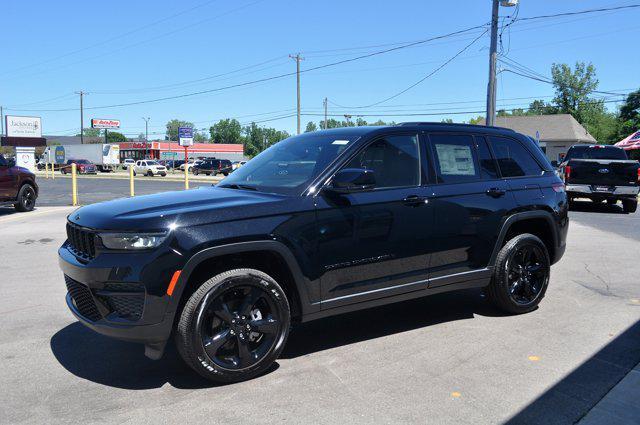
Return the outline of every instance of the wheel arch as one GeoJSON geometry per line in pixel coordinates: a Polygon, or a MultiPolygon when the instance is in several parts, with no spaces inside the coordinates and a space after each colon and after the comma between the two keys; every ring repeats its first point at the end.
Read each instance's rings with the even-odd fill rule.
{"type": "Polygon", "coordinates": [[[270,275],[281,285],[289,300],[291,309],[292,319],[298,319],[314,310],[314,306],[311,304],[306,283],[308,281],[304,276],[293,254],[283,243],[277,241],[269,240],[265,241],[239,242],[205,249],[192,256],[183,268],[172,296],[175,301],[172,313],[175,320],[189,296],[208,278],[223,271],[236,268],[254,268],[270,275]]]}
{"type": "Polygon", "coordinates": [[[495,264],[498,253],[508,240],[518,234],[526,233],[530,233],[540,238],[547,248],[552,265],[555,262],[558,246],[559,237],[556,228],[557,226],[551,213],[543,210],[516,213],[508,217],[503,224],[498,237],[497,242],[490,259],[490,266],[496,265],[495,264]]]}

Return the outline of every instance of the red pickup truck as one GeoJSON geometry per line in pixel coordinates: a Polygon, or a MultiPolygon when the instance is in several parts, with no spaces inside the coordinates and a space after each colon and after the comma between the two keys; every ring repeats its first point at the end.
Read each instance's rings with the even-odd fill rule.
{"type": "Polygon", "coordinates": [[[35,175],[27,169],[16,166],[14,159],[7,159],[0,153],[0,206],[8,206],[13,205],[17,211],[24,212],[33,210],[38,194],[38,187],[35,181],[35,175]]]}

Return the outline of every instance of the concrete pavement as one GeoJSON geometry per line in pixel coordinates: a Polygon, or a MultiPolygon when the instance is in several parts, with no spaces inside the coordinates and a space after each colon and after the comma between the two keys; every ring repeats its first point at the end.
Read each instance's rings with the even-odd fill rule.
{"type": "Polygon", "coordinates": [[[32,213],[17,214],[8,209],[0,213],[2,272],[0,306],[0,354],[4,363],[0,371],[0,422],[5,423],[249,423],[439,423],[449,424],[522,423],[571,424],[585,417],[640,361],[640,288],[637,283],[638,268],[634,256],[639,246],[638,214],[627,215],[616,212],[573,212],[568,249],[562,261],[553,268],[550,288],[538,311],[519,316],[505,316],[486,304],[478,291],[444,294],[307,323],[294,330],[280,359],[270,372],[249,382],[216,387],[189,370],[172,349],[159,361],[146,360],[141,346],[101,337],[76,322],[66,308],[64,282],[57,266],[56,249],[65,240],[64,219],[73,208],[39,208],[32,213]]]}

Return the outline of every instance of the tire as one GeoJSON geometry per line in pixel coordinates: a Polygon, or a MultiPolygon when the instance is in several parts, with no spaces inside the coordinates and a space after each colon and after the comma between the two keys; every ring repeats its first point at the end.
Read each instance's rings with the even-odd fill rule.
{"type": "Polygon", "coordinates": [[[29,184],[25,184],[19,189],[18,195],[16,199],[17,201],[14,205],[15,209],[20,212],[26,212],[31,211],[35,208],[36,194],[35,189],[29,184]]]}
{"type": "Polygon", "coordinates": [[[196,168],[197,169],[193,169],[193,174],[197,176],[198,174],[199,176],[199,170],[196,168]]]}
{"type": "Polygon", "coordinates": [[[229,175],[229,173],[228,172],[224,172],[223,174],[225,177],[229,175]]]}
{"type": "Polygon", "coordinates": [[[623,207],[623,211],[626,213],[635,213],[637,209],[637,200],[624,200],[622,201],[623,207]]]}
{"type": "Polygon", "coordinates": [[[146,176],[152,177],[154,176],[153,171],[149,170],[148,170],[146,174],[148,175],[146,176]]]}
{"type": "Polygon", "coordinates": [[[190,296],[180,315],[176,333],[176,343],[179,353],[188,365],[205,378],[218,383],[231,383],[250,379],[264,372],[276,361],[287,340],[290,324],[290,312],[288,300],[283,290],[273,278],[263,272],[252,269],[234,269],[219,274],[206,281],[190,296]],[[265,332],[256,331],[258,326],[263,327],[265,332]],[[204,346],[210,347],[208,353],[204,346]]]}
{"type": "Polygon", "coordinates": [[[162,172],[164,173],[160,173],[160,176],[165,177],[166,176],[166,172],[162,172]]]}
{"type": "Polygon", "coordinates": [[[546,292],[549,283],[550,267],[550,261],[547,249],[543,242],[537,237],[531,234],[520,234],[509,240],[498,253],[491,282],[487,291],[488,299],[498,308],[510,314],[520,314],[529,312],[536,309],[546,292]],[[526,251],[531,253],[529,258],[533,264],[526,266],[526,251]],[[523,268],[518,266],[523,262],[523,268]]]}
{"type": "Polygon", "coordinates": [[[137,174],[134,170],[133,173],[134,178],[137,174]]]}
{"type": "Polygon", "coordinates": [[[65,175],[67,174],[66,169],[63,168],[61,171],[62,174],[65,175]]]}

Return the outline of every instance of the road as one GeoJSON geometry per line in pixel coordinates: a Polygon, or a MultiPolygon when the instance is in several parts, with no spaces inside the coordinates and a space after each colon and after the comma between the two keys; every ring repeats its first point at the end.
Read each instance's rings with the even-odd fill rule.
{"type": "Polygon", "coordinates": [[[189,370],[172,349],[159,362],[145,359],[142,346],[104,338],[81,326],[66,309],[64,281],[57,265],[56,249],[64,240],[64,217],[73,209],[40,207],[32,213],[0,212],[0,257],[3,263],[0,304],[0,353],[4,365],[0,370],[0,423],[205,423],[318,423],[322,424],[419,423],[457,424],[522,423],[568,424],[576,422],[640,361],[640,290],[636,257],[640,243],[640,214],[627,215],[610,208],[602,212],[584,207],[572,214],[568,249],[562,261],[553,267],[550,287],[539,309],[527,315],[506,316],[487,305],[478,290],[444,294],[316,321],[295,328],[281,358],[269,373],[250,382],[215,387],[189,370]]]}

